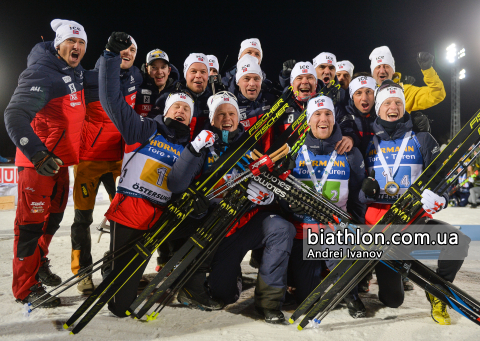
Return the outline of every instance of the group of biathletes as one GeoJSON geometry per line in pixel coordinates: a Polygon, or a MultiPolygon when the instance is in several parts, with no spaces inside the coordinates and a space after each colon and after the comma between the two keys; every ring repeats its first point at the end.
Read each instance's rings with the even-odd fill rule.
{"type": "MultiPolygon", "coordinates": [[[[56,33],[55,41],[37,43],[28,57],[28,67],[20,76],[18,86],[5,112],[5,121],[9,135],[17,147],[16,163],[19,168],[19,199],[15,224],[13,272],[13,293],[18,302],[28,303],[45,294],[42,284],[52,286],[60,284],[62,280],[49,269],[48,246],[62,219],[68,195],[68,166],[74,165],[75,184],[74,189],[75,216],[72,228],[72,270],[74,274],[92,264],[90,228],[96,193],[101,182],[112,197],[107,214],[111,230],[110,252],[117,250],[151,228],[172,199],[185,192],[199,174],[206,171],[218,156],[226,152],[275,102],[279,94],[261,69],[264,53],[257,38],[246,39],[241,43],[237,63],[212,88],[208,76],[218,74],[219,64],[214,56],[192,53],[185,59],[182,78],[163,50],[155,49],[147,54],[143,72],[133,65],[137,51],[135,40],[126,33],[113,32],[93,71],[83,69],[79,64],[86,50],[87,36],[83,27],[76,22],[57,19],[50,24],[56,33]]],[[[439,151],[424,115],[410,116],[410,112],[430,107],[445,99],[445,89],[433,67],[433,56],[426,52],[419,53],[417,58],[427,86],[419,87],[398,82],[407,78],[395,73],[394,58],[387,46],[374,48],[370,56],[372,71],[353,74],[353,65],[348,61],[337,62],[334,53],[322,52],[310,62],[285,61],[279,75],[281,88],[293,87],[292,104],[256,147],[263,152],[305,109],[310,130],[291,170],[293,175],[321,193],[362,223],[374,225],[435,157],[439,151]],[[335,99],[317,94],[333,80],[342,85],[335,99]]],[[[253,250],[251,263],[257,263],[258,275],[255,291],[255,309],[270,323],[283,323],[282,305],[287,297],[301,303],[339,260],[304,260],[303,240],[305,228],[323,228],[299,207],[282,201],[259,183],[251,181],[248,186],[248,198],[256,204],[224,239],[214,254],[178,293],[177,300],[187,305],[208,310],[217,310],[237,301],[242,290],[241,262],[249,250],[253,250]]],[[[192,234],[215,204],[198,195],[196,209],[162,246],[159,254],[157,272],[186,238],[192,234]]],[[[381,303],[396,309],[404,302],[404,292],[411,284],[403,281],[401,276],[380,263],[375,268],[381,303]]],[[[422,229],[450,232],[455,228],[430,217],[445,206],[447,199],[426,189],[423,193],[422,229]]],[[[112,314],[122,317],[136,295],[146,263],[108,304],[112,314]]],[[[357,291],[369,291],[369,278],[365,278],[344,300],[352,317],[365,317],[366,311],[357,291]]],[[[449,258],[448,251],[442,250],[436,274],[452,282],[464,261],[449,258]]],[[[445,303],[427,293],[434,321],[440,324],[451,324],[445,303]]],[[[80,293],[89,295],[95,288],[89,275],[76,286],[80,293]]],[[[125,266],[129,259],[120,257],[104,269],[104,275],[113,268],[125,266]]],[[[47,296],[41,307],[58,307],[61,298],[47,296]]],[[[470,239],[460,232],[459,241],[466,257],[470,239]]]]}

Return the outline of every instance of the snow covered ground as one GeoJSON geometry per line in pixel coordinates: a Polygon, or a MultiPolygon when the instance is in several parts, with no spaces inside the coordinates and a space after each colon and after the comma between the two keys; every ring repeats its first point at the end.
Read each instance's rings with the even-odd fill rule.
{"type": "MultiPolygon", "coordinates": [[[[61,327],[83,300],[74,287],[61,294],[63,306],[53,309],[38,309],[28,318],[22,316],[23,307],[15,302],[11,292],[13,245],[13,226],[15,211],[0,211],[0,293],[1,299],[0,340],[63,340],[69,337],[78,340],[234,340],[321,340],[467,340],[477,340],[480,330],[478,326],[451,310],[452,326],[437,326],[430,317],[430,308],[423,291],[418,288],[406,293],[405,303],[398,309],[385,308],[376,297],[378,289],[374,278],[369,294],[361,295],[368,309],[368,318],[353,320],[344,308],[336,309],[325,319],[320,328],[298,331],[295,325],[268,325],[253,311],[253,287],[243,292],[239,301],[223,310],[215,312],[203,312],[189,309],[177,304],[168,307],[161,313],[156,321],[146,323],[127,318],[121,319],[113,317],[105,307],[81,333],[73,337],[61,327]]],[[[73,221],[73,206],[67,206],[63,222],[50,247],[52,270],[64,279],[70,277],[70,227],[73,221]]],[[[478,257],[472,257],[477,259],[467,260],[458,275],[455,284],[480,300],[480,262],[478,257]]],[[[480,223],[480,209],[460,208],[449,208],[435,216],[454,225],[469,224],[474,225],[480,223]]],[[[95,228],[101,221],[108,206],[108,201],[99,201],[96,206],[92,228],[93,255],[95,260],[100,259],[108,247],[108,235],[104,235],[97,244],[98,232],[95,228]]],[[[242,264],[245,276],[255,278],[255,269],[248,266],[249,254],[242,264]]],[[[145,273],[154,273],[155,264],[151,261],[145,273]]],[[[100,273],[94,273],[94,281],[97,285],[101,280],[100,273]]],[[[292,314],[294,310],[285,310],[286,319],[292,314]]],[[[102,188],[103,198],[109,198],[102,188]]],[[[435,261],[425,261],[429,265],[434,265],[435,261]]]]}

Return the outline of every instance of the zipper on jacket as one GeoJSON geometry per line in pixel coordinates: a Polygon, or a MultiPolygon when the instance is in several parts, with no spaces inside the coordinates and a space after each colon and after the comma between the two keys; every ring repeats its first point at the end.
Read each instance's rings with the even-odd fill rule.
{"type": "Polygon", "coordinates": [[[64,129],[62,134],[60,138],[58,140],[53,148],[50,152],[53,153],[56,148],[62,139],[65,135],[66,131],[66,129],[64,129]]]}
{"type": "Polygon", "coordinates": [[[94,141],[91,146],[92,147],[93,147],[96,141],[101,133],[101,132],[103,128],[104,127],[100,128],[99,132],[96,137],[94,141]]]}

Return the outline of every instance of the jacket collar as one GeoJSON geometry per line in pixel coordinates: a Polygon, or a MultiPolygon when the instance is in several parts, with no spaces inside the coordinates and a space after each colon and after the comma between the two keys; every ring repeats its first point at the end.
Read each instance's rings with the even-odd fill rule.
{"type": "Polygon", "coordinates": [[[413,129],[413,124],[409,114],[406,111],[404,115],[405,119],[405,122],[398,123],[394,132],[391,136],[386,133],[384,127],[378,123],[378,116],[375,120],[373,124],[373,133],[377,136],[382,140],[386,141],[399,139],[405,135],[405,133],[413,129]]]}

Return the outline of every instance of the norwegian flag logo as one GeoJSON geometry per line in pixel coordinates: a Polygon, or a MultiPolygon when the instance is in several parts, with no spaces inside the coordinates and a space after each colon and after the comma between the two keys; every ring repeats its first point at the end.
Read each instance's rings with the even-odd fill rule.
{"type": "Polygon", "coordinates": [[[327,60],[327,63],[332,64],[332,61],[331,60],[327,60]]]}
{"type": "Polygon", "coordinates": [[[254,46],[258,45],[254,42],[251,42],[252,47],[253,46],[254,46]]]}
{"type": "Polygon", "coordinates": [[[319,107],[324,106],[324,103],[322,102],[318,102],[317,105],[319,107]]]}
{"type": "Polygon", "coordinates": [[[361,83],[363,85],[367,84],[367,81],[366,80],[362,80],[361,83]]]}
{"type": "Polygon", "coordinates": [[[203,61],[203,58],[199,57],[198,58],[199,61],[203,61]]]}
{"type": "Polygon", "coordinates": [[[180,95],[181,100],[182,99],[186,99],[186,96],[184,95],[180,95]]]}
{"type": "Polygon", "coordinates": [[[229,98],[228,97],[224,97],[224,101],[229,101],[229,98]]]}
{"type": "Polygon", "coordinates": [[[381,63],[382,61],[382,59],[380,59],[376,61],[378,62],[376,63],[381,63]]]}
{"type": "Polygon", "coordinates": [[[79,31],[77,30],[73,30],[73,34],[79,34],[79,31]]]}
{"type": "Polygon", "coordinates": [[[390,90],[390,94],[396,94],[396,91],[394,90],[390,90]]]}
{"type": "Polygon", "coordinates": [[[303,68],[302,73],[307,73],[308,71],[308,69],[304,69],[303,68]]]}
{"type": "Polygon", "coordinates": [[[212,66],[213,66],[213,63],[210,62],[209,65],[212,66]]]}
{"type": "Polygon", "coordinates": [[[243,69],[242,67],[242,72],[247,72],[247,68],[245,66],[243,69]]]}

